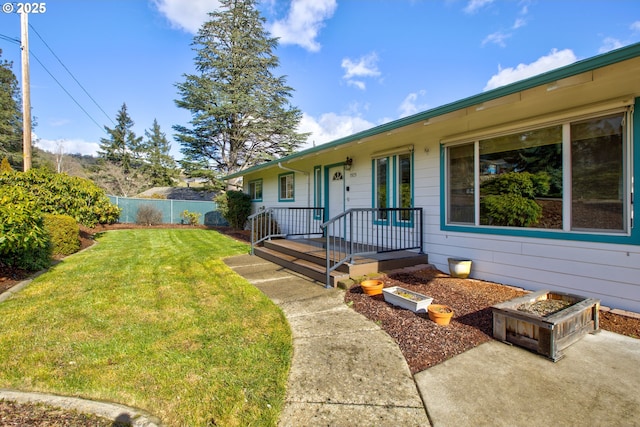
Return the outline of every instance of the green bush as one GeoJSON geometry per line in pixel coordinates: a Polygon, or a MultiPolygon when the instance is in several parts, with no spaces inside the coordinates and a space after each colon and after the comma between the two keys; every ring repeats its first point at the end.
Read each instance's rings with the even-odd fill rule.
{"type": "Polygon", "coordinates": [[[251,197],[241,191],[230,190],[217,196],[215,200],[222,215],[229,223],[231,227],[238,229],[243,229],[251,212],[251,197]]]}
{"type": "Polygon", "coordinates": [[[201,214],[196,212],[191,212],[187,210],[184,210],[180,215],[184,222],[185,221],[187,224],[192,225],[198,225],[201,214]]]}
{"type": "Polygon", "coordinates": [[[149,226],[154,225],[161,224],[163,221],[163,216],[162,211],[152,205],[146,204],[144,205],[140,205],[137,211],[136,216],[136,224],[145,225],[149,226]]]}
{"type": "Polygon", "coordinates": [[[56,173],[40,168],[33,168],[26,172],[5,172],[0,175],[0,186],[14,186],[22,188],[32,194],[37,207],[42,213],[63,214],[73,217],[79,223],[88,227],[94,227],[97,223],[106,224],[116,222],[120,214],[120,209],[111,203],[105,192],[89,180],[56,173]]]}
{"type": "Polygon", "coordinates": [[[79,226],[73,218],[67,215],[43,214],[44,226],[50,236],[52,247],[52,254],[65,256],[75,253],[80,249],[80,231],[79,226]]]}
{"type": "Polygon", "coordinates": [[[14,186],[0,186],[0,263],[11,267],[15,267],[31,271],[43,269],[50,265],[52,247],[49,234],[45,228],[42,215],[32,194],[22,188],[14,186]]]}
{"type": "Polygon", "coordinates": [[[535,201],[535,197],[544,196],[549,192],[551,179],[549,174],[545,172],[534,174],[527,172],[509,172],[495,177],[483,183],[481,187],[481,198],[480,202],[481,224],[488,225],[526,227],[536,224],[542,216],[543,212],[542,207],[535,201]]]}

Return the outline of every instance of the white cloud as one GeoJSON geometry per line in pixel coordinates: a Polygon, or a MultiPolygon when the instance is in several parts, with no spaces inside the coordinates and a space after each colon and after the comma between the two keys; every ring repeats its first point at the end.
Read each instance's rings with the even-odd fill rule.
{"type": "Polygon", "coordinates": [[[376,125],[358,116],[342,115],[334,113],[328,113],[322,114],[318,119],[308,114],[304,113],[298,131],[301,132],[310,132],[311,134],[302,148],[304,149],[319,145],[339,139],[373,127],[376,125]]]}
{"type": "Polygon", "coordinates": [[[603,44],[602,45],[599,49],[599,53],[605,53],[615,49],[617,49],[622,47],[626,44],[619,40],[611,37],[608,37],[603,40],[603,44]]]}
{"type": "Polygon", "coordinates": [[[500,31],[494,33],[487,36],[482,42],[483,46],[489,43],[497,44],[501,47],[505,47],[506,45],[504,41],[509,38],[510,38],[512,34],[508,33],[504,33],[500,31]]]}
{"type": "Polygon", "coordinates": [[[420,90],[420,91],[408,94],[399,107],[400,114],[400,118],[409,116],[418,113],[427,109],[427,104],[418,104],[417,102],[419,98],[425,96],[426,92],[425,90],[420,90]]]}
{"type": "Polygon", "coordinates": [[[275,22],[271,25],[270,30],[273,37],[279,38],[279,43],[284,44],[293,44],[298,45],[310,51],[315,52],[319,51],[321,46],[316,40],[320,30],[324,25],[324,21],[332,17],[337,7],[336,0],[292,0],[290,9],[286,18],[275,22]]]}
{"type": "Polygon", "coordinates": [[[96,156],[99,149],[99,143],[86,141],[81,139],[62,139],[58,140],[38,139],[34,134],[34,145],[43,150],[53,153],[58,152],[61,146],[63,154],[76,154],[96,156]]]}
{"type": "Polygon", "coordinates": [[[218,0],[153,0],[156,7],[171,23],[176,28],[182,29],[192,34],[196,34],[202,24],[209,19],[208,13],[215,11],[221,6],[218,0]]]}
{"type": "Polygon", "coordinates": [[[483,8],[486,5],[493,3],[494,0],[470,0],[466,7],[464,8],[464,12],[470,14],[476,13],[479,9],[483,8]]]}
{"type": "Polygon", "coordinates": [[[366,88],[366,86],[365,82],[357,80],[349,80],[347,81],[348,85],[354,86],[361,90],[365,90],[366,88]]]}
{"type": "Polygon", "coordinates": [[[530,64],[520,64],[516,67],[503,68],[499,67],[499,71],[496,75],[492,76],[483,90],[490,90],[502,86],[558,68],[575,62],[577,59],[573,51],[569,49],[561,50],[553,49],[550,54],[542,57],[530,64]]]}
{"type": "Polygon", "coordinates": [[[513,30],[518,29],[526,25],[526,19],[522,18],[517,18],[512,27],[513,30]]]}
{"type": "Polygon", "coordinates": [[[347,80],[348,84],[353,85],[363,90],[366,88],[365,83],[360,80],[355,80],[354,77],[376,77],[382,75],[377,66],[378,56],[375,52],[373,52],[359,58],[356,61],[349,58],[343,58],[341,65],[345,72],[343,79],[347,80]]]}
{"type": "Polygon", "coordinates": [[[640,32],[640,21],[636,21],[630,25],[630,29],[634,32],[640,32]]]}

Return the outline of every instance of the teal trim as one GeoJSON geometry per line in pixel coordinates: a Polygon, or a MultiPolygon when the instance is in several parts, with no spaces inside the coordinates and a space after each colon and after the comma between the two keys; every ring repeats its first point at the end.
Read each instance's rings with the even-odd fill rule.
{"type": "Polygon", "coordinates": [[[573,63],[569,65],[526,79],[448,104],[378,126],[369,129],[340,139],[289,155],[281,159],[275,160],[223,177],[223,180],[227,180],[260,170],[277,166],[278,162],[287,162],[309,154],[322,152],[369,137],[384,133],[438,116],[466,108],[512,94],[576,75],[640,56],[640,43],[631,45],[573,63]]]}
{"type": "MultiPolygon", "coordinates": [[[[321,180],[322,180],[321,175],[322,166],[318,165],[313,167],[314,179],[314,208],[318,208],[322,207],[322,203],[321,180]]],[[[314,209],[314,219],[318,220],[322,218],[320,214],[316,214],[314,209]]]]}
{"type": "MultiPolygon", "coordinates": [[[[388,160],[387,161],[386,170],[386,198],[387,206],[384,206],[384,208],[389,208],[391,204],[390,201],[390,195],[392,195],[392,189],[390,186],[390,168],[391,162],[390,157],[379,157],[381,158],[372,159],[372,208],[378,208],[377,203],[378,190],[377,187],[377,174],[378,170],[377,165],[377,161],[384,159],[388,160]]],[[[388,225],[390,220],[389,216],[385,219],[374,219],[372,224],[381,225],[388,225]]]]}
{"type": "Polygon", "coordinates": [[[295,200],[295,173],[293,172],[287,172],[278,175],[278,201],[281,202],[294,202],[295,200]],[[281,177],[291,176],[293,181],[292,184],[292,193],[293,193],[291,198],[283,198],[282,196],[281,177]]]}
{"type": "MultiPolygon", "coordinates": [[[[394,174],[394,203],[393,207],[402,208],[400,205],[401,197],[401,188],[399,164],[400,164],[399,160],[400,154],[393,156],[394,174]]],[[[415,183],[414,174],[415,167],[414,166],[414,151],[410,151],[410,174],[411,172],[410,181],[410,203],[409,208],[414,208],[414,187],[415,183]]],[[[397,218],[398,213],[394,213],[393,221],[395,226],[413,228],[414,226],[414,218],[412,214],[410,220],[403,220],[397,218]]]]}
{"type": "MultiPolygon", "coordinates": [[[[325,222],[330,219],[329,214],[329,209],[330,205],[329,198],[329,170],[334,167],[340,166],[344,166],[346,162],[342,161],[344,162],[340,162],[324,166],[325,173],[324,180],[324,189],[325,187],[324,196],[325,200],[324,215],[324,220],[325,222]]],[[[345,204],[344,197],[347,196],[343,194],[343,202],[343,206],[347,206],[345,204]]]]}
{"type": "MultiPolygon", "coordinates": [[[[639,218],[635,203],[630,204],[630,214],[635,219],[631,226],[631,233],[622,235],[598,233],[554,231],[528,228],[509,228],[468,225],[455,225],[446,223],[446,206],[448,202],[446,191],[446,176],[447,170],[445,162],[445,153],[446,147],[440,146],[440,227],[442,231],[447,231],[488,235],[496,235],[525,237],[556,240],[582,241],[587,242],[617,244],[640,245],[640,229],[635,223],[639,218]]],[[[634,199],[639,193],[640,187],[640,99],[636,97],[633,114],[633,130],[631,143],[633,154],[632,164],[633,190],[634,199]]]]}

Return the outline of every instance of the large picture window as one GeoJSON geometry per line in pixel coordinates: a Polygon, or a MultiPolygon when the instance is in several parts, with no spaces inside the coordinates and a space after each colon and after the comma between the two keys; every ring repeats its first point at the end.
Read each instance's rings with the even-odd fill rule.
{"type": "Polygon", "coordinates": [[[279,201],[295,201],[294,184],[294,173],[288,173],[279,175],[279,201]]]}
{"type": "Polygon", "coordinates": [[[509,227],[570,231],[609,232],[627,232],[627,218],[629,207],[625,202],[629,189],[626,167],[625,111],[615,113],[550,125],[452,145],[446,148],[447,223],[478,226],[509,227]]]}

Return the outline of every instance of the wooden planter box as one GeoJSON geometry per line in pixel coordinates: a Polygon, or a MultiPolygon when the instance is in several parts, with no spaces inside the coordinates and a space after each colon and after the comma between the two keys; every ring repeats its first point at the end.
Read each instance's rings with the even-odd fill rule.
{"type": "Polygon", "coordinates": [[[420,311],[426,314],[427,308],[432,302],[433,298],[427,296],[416,292],[414,292],[398,286],[386,288],[382,289],[385,301],[393,305],[416,312],[420,311]],[[398,292],[412,296],[409,298],[398,294],[398,292]]]}
{"type": "Polygon", "coordinates": [[[496,339],[526,348],[555,361],[563,357],[562,351],[588,333],[599,332],[599,312],[600,300],[565,293],[542,290],[492,306],[493,316],[493,335],[496,339]],[[568,302],[572,305],[546,316],[542,316],[517,309],[524,304],[530,304],[544,300],[559,300],[568,302]]]}

